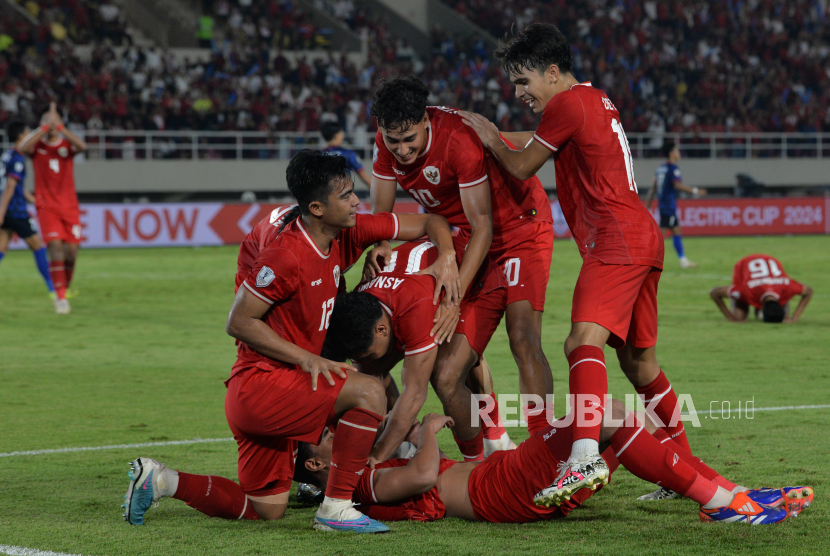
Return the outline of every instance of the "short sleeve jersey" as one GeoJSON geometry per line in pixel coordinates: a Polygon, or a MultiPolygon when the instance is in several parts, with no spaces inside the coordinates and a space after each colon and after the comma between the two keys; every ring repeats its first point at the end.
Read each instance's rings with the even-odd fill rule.
{"type": "MultiPolygon", "coordinates": [[[[341,273],[356,262],[364,249],[378,241],[395,239],[399,228],[397,216],[386,212],[373,215],[357,215],[357,223],[353,228],[342,230],[332,243],[328,253],[321,252],[303,226],[301,218],[292,221],[260,252],[241,286],[272,307],[262,317],[266,324],[282,338],[314,354],[321,352],[341,278],[341,273]]],[[[255,366],[265,370],[278,370],[296,368],[296,366],[268,358],[243,343],[239,343],[237,360],[231,375],[248,366],[255,366]]]]}
{"type": "Polygon", "coordinates": [[[28,213],[26,201],[24,194],[24,185],[26,174],[26,166],[24,156],[15,149],[9,149],[3,153],[0,159],[0,172],[2,172],[0,179],[1,186],[0,191],[4,191],[8,184],[9,177],[16,180],[15,189],[6,211],[6,216],[10,218],[21,219],[27,219],[31,216],[28,213]]]}
{"type": "Polygon", "coordinates": [[[515,179],[488,154],[473,129],[464,124],[454,108],[428,107],[429,135],[426,149],[412,164],[401,164],[386,147],[381,131],[377,132],[373,157],[373,176],[383,180],[395,181],[428,212],[443,216],[463,233],[470,234],[471,228],[464,212],[459,190],[478,185],[489,179],[493,220],[493,246],[503,245],[517,228],[529,220],[552,221],[550,205],[540,181],[536,177],[523,181],[515,179]]]}
{"type": "Polygon", "coordinates": [[[788,277],[779,260],[765,254],[754,254],[741,259],[735,266],[733,272],[733,281],[727,291],[729,296],[735,300],[744,302],[758,309],[762,308],[762,299],[771,295],[781,305],[788,303],[793,296],[802,294],[803,290],[802,284],[788,277]]]}
{"type": "MultiPolygon", "coordinates": [[[[353,501],[358,504],[361,512],[373,519],[388,521],[434,521],[443,517],[446,513],[446,508],[439,495],[437,487],[433,487],[430,491],[398,502],[386,504],[379,504],[374,487],[377,470],[399,467],[405,467],[410,461],[406,459],[391,459],[376,465],[374,469],[366,467],[353,493],[353,501]]],[[[452,460],[441,458],[439,465],[439,475],[457,463],[452,460]]]]}
{"type": "Polygon", "coordinates": [[[632,160],[619,113],[603,91],[594,88],[588,83],[580,83],[553,97],[546,106],[533,139],[554,152],[557,192],[561,208],[582,255],[593,257],[607,264],[639,264],[662,268],[664,253],[663,238],[657,224],[640,201],[634,177],[632,160]]]}
{"type": "Polygon", "coordinates": [[[661,214],[672,215],[676,214],[677,204],[677,191],[674,184],[682,181],[680,170],[676,165],[666,162],[658,167],[656,171],[655,177],[657,188],[657,194],[659,201],[659,209],[661,214]]]}
{"type": "Polygon", "coordinates": [[[334,146],[330,146],[323,150],[323,152],[336,156],[341,156],[345,158],[349,169],[355,172],[361,171],[364,167],[362,163],[355,152],[352,150],[334,146]]]}
{"type": "Polygon", "coordinates": [[[74,155],[71,145],[67,139],[62,137],[52,144],[43,140],[38,142],[32,155],[34,173],[35,177],[35,191],[36,205],[38,209],[49,209],[64,212],[78,211],[78,201],[74,179],[74,155]]]}
{"type": "Polygon", "coordinates": [[[275,208],[270,214],[255,225],[241,243],[237,263],[237,273],[235,279],[235,292],[240,287],[254,265],[259,255],[278,235],[284,217],[295,205],[275,208]]]}

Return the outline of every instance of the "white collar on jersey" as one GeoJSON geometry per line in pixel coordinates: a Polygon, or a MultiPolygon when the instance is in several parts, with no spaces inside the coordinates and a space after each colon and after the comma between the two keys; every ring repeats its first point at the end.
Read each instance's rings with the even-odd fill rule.
{"type": "Polygon", "coordinates": [[[393,315],[393,314],[389,307],[382,303],[380,303],[382,307],[389,315],[391,318],[393,315]]]}
{"type": "Polygon", "coordinates": [[[303,235],[320,257],[324,259],[328,259],[330,255],[324,255],[319,249],[315,243],[310,237],[302,225],[301,216],[298,216],[296,220],[298,226],[303,235]]]}
{"type": "Polygon", "coordinates": [[[424,156],[428,153],[430,149],[433,136],[433,133],[431,129],[431,122],[428,121],[428,125],[427,129],[428,133],[428,143],[426,148],[423,153],[422,153],[416,158],[420,158],[424,156]]]}
{"type": "Polygon", "coordinates": [[[584,82],[582,83],[576,83],[569,88],[570,89],[577,86],[585,86],[592,87],[592,86],[591,82],[584,82]]]}

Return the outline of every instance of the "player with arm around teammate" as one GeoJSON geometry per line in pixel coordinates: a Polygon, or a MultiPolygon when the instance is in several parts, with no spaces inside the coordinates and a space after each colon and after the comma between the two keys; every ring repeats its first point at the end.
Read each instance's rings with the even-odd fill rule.
{"type": "Polygon", "coordinates": [[[746,322],[751,305],[756,312],[761,311],[764,322],[773,323],[794,323],[798,321],[812,298],[813,290],[810,286],[798,282],[788,277],[780,261],[768,255],[762,254],[755,254],[742,258],[733,268],[733,280],[731,285],[713,288],[710,292],[710,296],[729,322],[746,322]],[[802,296],[794,312],[789,316],[789,301],[796,295],[802,296]],[[729,298],[732,306],[728,308],[722,299],[729,298]]]}
{"type": "Polygon", "coordinates": [[[28,213],[27,202],[35,202],[30,193],[25,190],[26,165],[24,156],[19,149],[22,138],[31,131],[22,121],[12,121],[5,130],[9,141],[16,146],[4,152],[0,160],[0,179],[2,183],[0,198],[0,261],[5,255],[13,234],[17,234],[26,243],[33,253],[37,267],[50,293],[55,301],[54,290],[49,272],[46,249],[34,226],[34,221],[28,213]]]}
{"type": "Polygon", "coordinates": [[[288,187],[299,203],[284,215],[274,240],[263,247],[237,292],[225,330],[238,340],[237,361],[227,382],[226,416],[239,448],[239,484],[220,477],[178,473],[147,457],[133,461],[123,517],[132,524],[142,524],[147,509],[161,497],[172,496],[208,515],[230,519],[281,519],[286,511],[298,441],[318,443],[326,426],[337,423],[342,438],[333,449],[333,459],[337,468],[326,485],[326,497],[315,517],[314,528],[327,531],[384,532],[389,529],[354,510],[350,495],[368,458],[385,406],[383,386],[377,379],[356,373],[351,366],[326,359],[320,355],[342,273],[360,257],[362,250],[382,239],[415,239],[426,234],[446,250],[443,240],[450,232],[445,220],[427,215],[356,215],[359,204],[344,158],[306,150],[294,156],[286,172],[288,187]]]}
{"type": "Polygon", "coordinates": [[[707,190],[696,187],[688,187],[683,184],[680,171],[676,164],[681,158],[680,152],[674,141],[668,141],[663,143],[662,152],[667,161],[659,166],[656,172],[655,179],[649,192],[644,206],[649,209],[652,201],[656,196],[659,200],[660,226],[661,230],[670,230],[672,235],[674,247],[678,255],[681,268],[685,269],[698,267],[698,265],[686,258],[682,240],[682,232],[677,214],[677,191],[682,191],[697,196],[706,194],[707,190]]]}

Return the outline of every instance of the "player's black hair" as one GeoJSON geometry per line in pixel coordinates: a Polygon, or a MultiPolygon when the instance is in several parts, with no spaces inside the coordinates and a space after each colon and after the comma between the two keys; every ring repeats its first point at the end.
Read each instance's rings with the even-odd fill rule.
{"type": "Polygon", "coordinates": [[[351,179],[351,174],[345,158],[339,155],[335,156],[324,152],[310,149],[304,149],[297,153],[290,161],[286,171],[286,179],[289,191],[297,201],[297,206],[291,209],[283,218],[283,222],[279,230],[281,232],[285,226],[300,216],[309,214],[309,205],[315,201],[325,204],[336,183],[351,179]]]}
{"type": "Polygon", "coordinates": [[[676,144],[674,140],[666,140],[661,148],[661,152],[664,158],[669,158],[670,154],[675,148],[676,144]]]}
{"type": "Polygon", "coordinates": [[[21,120],[16,119],[8,123],[6,127],[6,133],[9,143],[13,144],[16,143],[19,138],[22,134],[26,127],[26,124],[21,120]]]}
{"type": "Polygon", "coordinates": [[[525,69],[533,69],[539,72],[545,72],[550,65],[556,65],[561,73],[570,73],[572,66],[572,55],[570,45],[566,37],[555,25],[544,23],[533,23],[513,37],[506,36],[500,42],[494,56],[502,63],[503,69],[510,74],[516,74],[521,72],[525,69]]]}
{"type": "Polygon", "coordinates": [[[380,301],[372,295],[366,292],[353,291],[339,295],[336,299],[323,349],[324,357],[336,361],[343,361],[347,359],[352,359],[369,350],[373,342],[375,325],[382,316],[383,310],[380,301]]]}
{"type": "Polygon", "coordinates": [[[785,312],[784,307],[774,300],[769,299],[763,303],[763,320],[767,323],[781,323],[785,316],[785,312]]]}
{"type": "Polygon", "coordinates": [[[297,452],[295,464],[293,480],[299,483],[305,483],[320,487],[321,485],[317,476],[305,467],[305,462],[314,457],[313,446],[305,442],[298,442],[297,452]]]}
{"type": "Polygon", "coordinates": [[[343,127],[339,123],[335,122],[326,122],[320,127],[320,132],[326,142],[331,141],[339,132],[343,131],[343,127]]]}
{"type": "Polygon", "coordinates": [[[425,114],[429,95],[429,90],[425,83],[415,76],[408,75],[398,77],[390,81],[384,81],[374,95],[370,112],[377,120],[379,126],[387,130],[391,129],[405,131],[422,120],[425,114]]]}

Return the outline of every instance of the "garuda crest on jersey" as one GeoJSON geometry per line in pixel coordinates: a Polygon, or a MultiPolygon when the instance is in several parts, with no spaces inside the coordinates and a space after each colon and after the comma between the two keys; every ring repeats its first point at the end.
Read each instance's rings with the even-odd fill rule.
{"type": "Polygon", "coordinates": [[[433,166],[427,166],[423,171],[424,175],[427,180],[434,185],[437,185],[440,181],[440,174],[439,169],[433,166]]]}

